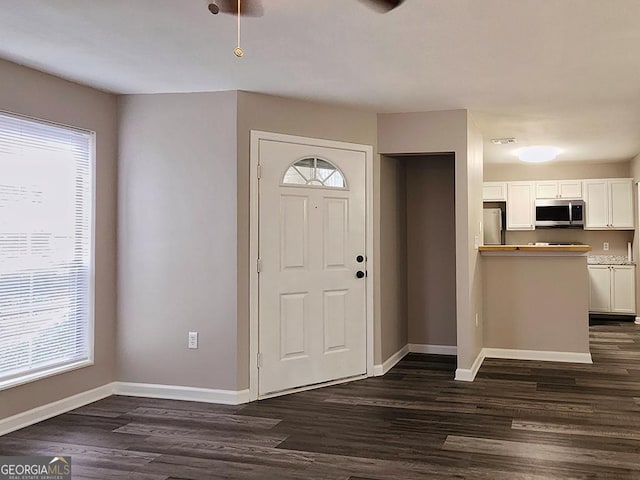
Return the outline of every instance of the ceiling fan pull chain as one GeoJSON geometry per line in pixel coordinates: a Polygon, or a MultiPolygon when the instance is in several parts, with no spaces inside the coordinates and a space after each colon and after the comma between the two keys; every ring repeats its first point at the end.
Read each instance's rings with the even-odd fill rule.
{"type": "Polygon", "coordinates": [[[240,45],[241,43],[241,0],[237,0],[238,7],[237,24],[237,46],[234,50],[234,54],[239,58],[244,56],[244,52],[240,45]]]}

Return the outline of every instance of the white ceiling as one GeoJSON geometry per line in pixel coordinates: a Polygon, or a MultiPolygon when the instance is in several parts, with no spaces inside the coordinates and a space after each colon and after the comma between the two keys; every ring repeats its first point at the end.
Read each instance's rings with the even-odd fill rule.
{"type": "Polygon", "coordinates": [[[235,45],[235,17],[209,14],[204,0],[2,0],[0,11],[0,57],[117,93],[191,92],[239,89],[354,106],[379,112],[399,112],[470,108],[485,137],[485,159],[492,162],[513,161],[512,146],[495,147],[489,143],[490,138],[516,136],[520,146],[528,144],[552,144],[564,149],[563,161],[615,161],[629,159],[640,152],[640,0],[408,0],[399,8],[383,16],[356,0],[264,0],[264,17],[243,19],[244,59],[237,59],[232,52],[235,45]]]}

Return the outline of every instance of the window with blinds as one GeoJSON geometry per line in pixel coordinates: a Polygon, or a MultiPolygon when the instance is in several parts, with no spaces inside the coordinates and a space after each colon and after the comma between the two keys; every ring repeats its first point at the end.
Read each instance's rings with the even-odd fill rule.
{"type": "Polygon", "coordinates": [[[92,363],[93,347],[93,257],[94,133],[0,112],[0,388],[5,388],[92,363]]]}

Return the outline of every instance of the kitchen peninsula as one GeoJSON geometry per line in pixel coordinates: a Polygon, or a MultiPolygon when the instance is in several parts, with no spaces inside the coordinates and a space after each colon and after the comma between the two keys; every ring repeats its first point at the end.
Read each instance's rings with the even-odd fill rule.
{"type": "Polygon", "coordinates": [[[488,245],[479,247],[483,260],[483,274],[484,304],[483,327],[486,356],[586,363],[591,363],[589,348],[589,285],[587,265],[587,254],[592,248],[587,245],[488,245]]]}

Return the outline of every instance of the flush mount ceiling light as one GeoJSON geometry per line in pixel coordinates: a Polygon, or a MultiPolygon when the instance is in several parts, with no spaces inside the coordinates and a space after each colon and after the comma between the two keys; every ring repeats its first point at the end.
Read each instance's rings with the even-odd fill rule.
{"type": "Polygon", "coordinates": [[[516,150],[514,153],[521,161],[531,163],[540,163],[554,160],[562,151],[561,149],[551,146],[528,146],[516,150]]]}

